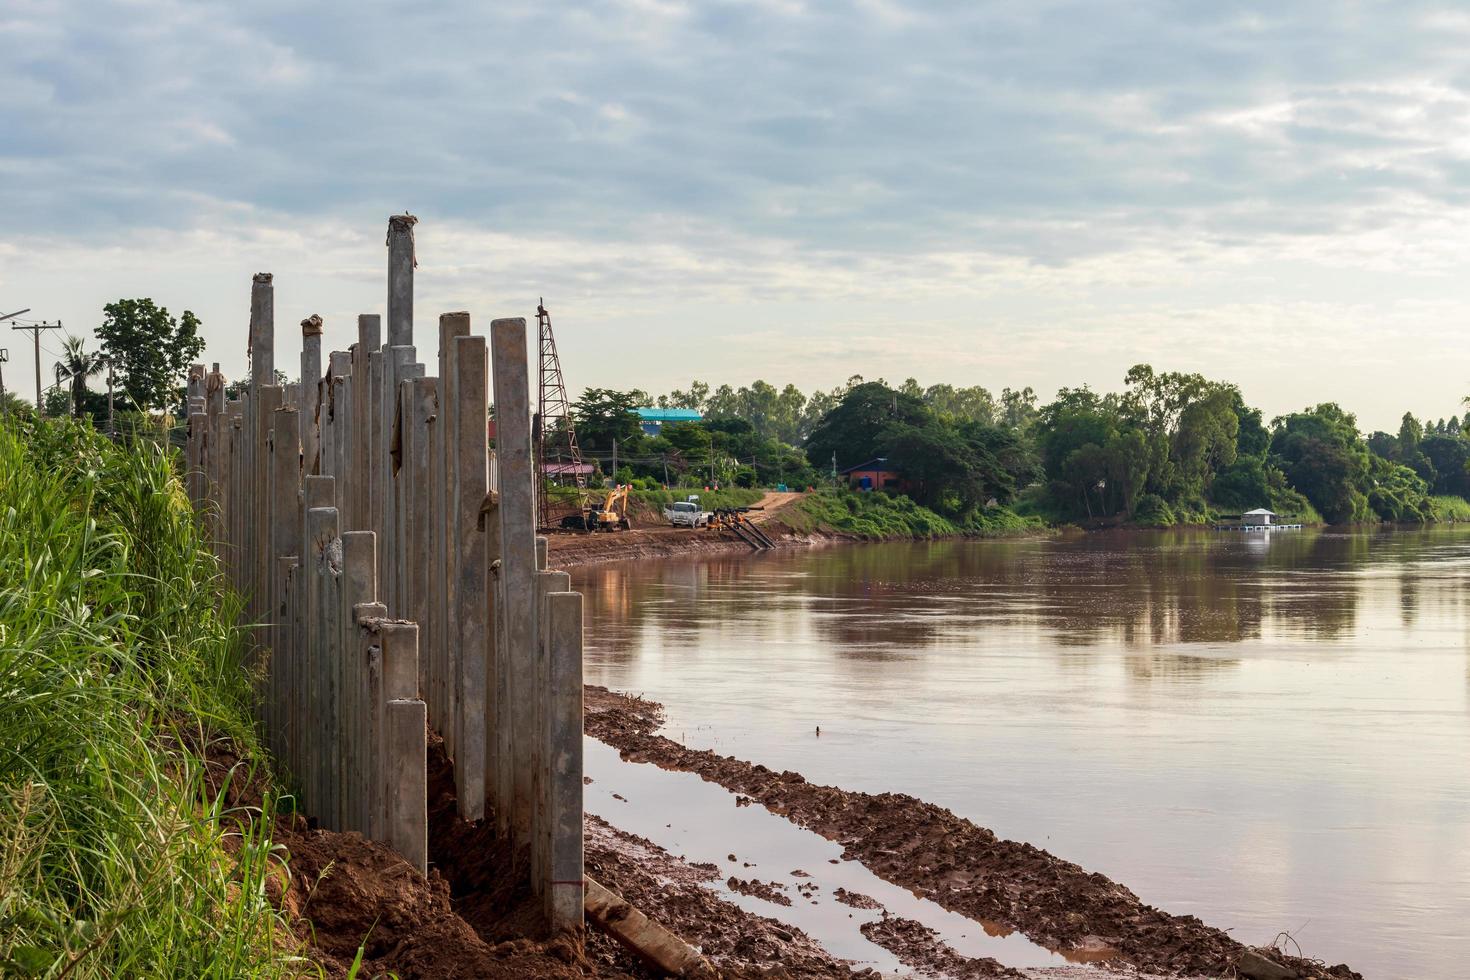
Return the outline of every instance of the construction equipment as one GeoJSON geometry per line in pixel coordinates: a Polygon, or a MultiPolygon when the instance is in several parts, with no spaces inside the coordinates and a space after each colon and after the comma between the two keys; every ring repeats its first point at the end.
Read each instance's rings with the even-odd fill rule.
{"type": "Polygon", "coordinates": [[[763,507],[753,506],[751,507],[737,507],[719,508],[711,512],[710,528],[727,531],[750,546],[754,550],[769,550],[775,548],[775,542],[757,525],[752,522],[746,515],[750,511],[763,510],[763,507]]]}
{"type": "Polygon", "coordinates": [[[576,436],[549,313],[542,298],[538,302],[537,313],[539,341],[538,408],[533,428],[537,471],[539,475],[537,502],[539,527],[551,527],[554,518],[552,494],[546,492],[548,484],[566,485],[573,484],[579,489],[586,490],[588,468],[584,466],[576,436]]]}
{"type": "Polygon", "coordinates": [[[630,486],[618,485],[606,491],[601,500],[585,498],[580,512],[562,517],[560,525],[563,529],[582,530],[589,532],[624,530],[631,530],[631,522],[627,512],[630,486]]]}

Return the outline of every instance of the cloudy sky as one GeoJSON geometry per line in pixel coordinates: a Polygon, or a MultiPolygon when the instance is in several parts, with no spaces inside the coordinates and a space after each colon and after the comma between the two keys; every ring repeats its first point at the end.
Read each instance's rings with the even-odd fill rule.
{"type": "MultiPolygon", "coordinates": [[[[1470,12],[1422,3],[919,2],[819,0],[383,3],[3,0],[0,4],[0,313],[26,306],[85,335],[109,299],[143,295],[203,317],[208,351],[232,376],[243,371],[250,274],[276,273],[278,324],[321,312],[332,346],[347,345],[357,313],[383,310],[386,215],[411,209],[419,218],[418,326],[427,356],[435,313],[468,308],[479,318],[532,313],[539,294],[553,311],[569,385],[668,389],[693,379],[830,387],[851,375],[1001,387],[1116,386],[1136,361],[1236,381],[1270,415],[1333,398],[1358,413],[1364,428],[1395,427],[1402,411],[1448,416],[1470,388],[1470,12]]],[[[5,331],[11,386],[29,376],[29,337],[5,331]]]]}

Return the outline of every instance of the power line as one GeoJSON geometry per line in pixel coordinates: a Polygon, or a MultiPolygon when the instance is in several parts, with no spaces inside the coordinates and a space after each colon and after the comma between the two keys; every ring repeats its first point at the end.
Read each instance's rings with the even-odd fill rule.
{"type": "MultiPolygon", "coordinates": [[[[40,334],[42,330],[61,329],[62,325],[59,320],[53,324],[42,322],[29,325],[14,325],[11,329],[19,331],[30,331],[33,335],[35,358],[36,402],[38,415],[44,415],[43,389],[41,383],[41,355],[40,334]]],[[[8,317],[4,317],[0,319],[9,319],[17,314],[12,314],[8,317]]],[[[19,312],[27,312],[26,309],[19,312]]]]}

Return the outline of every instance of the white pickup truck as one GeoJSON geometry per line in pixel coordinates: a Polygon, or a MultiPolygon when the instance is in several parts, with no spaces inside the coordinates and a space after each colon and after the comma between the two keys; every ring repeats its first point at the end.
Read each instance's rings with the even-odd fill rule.
{"type": "Polygon", "coordinates": [[[684,501],[678,501],[665,508],[663,513],[672,526],[696,528],[707,526],[712,516],[710,512],[702,510],[696,498],[684,501]]]}

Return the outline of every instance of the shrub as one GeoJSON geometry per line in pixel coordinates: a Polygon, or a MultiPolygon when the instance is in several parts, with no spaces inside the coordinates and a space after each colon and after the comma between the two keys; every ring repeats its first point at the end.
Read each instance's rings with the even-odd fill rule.
{"type": "Polygon", "coordinates": [[[1174,525],[1177,521],[1176,516],[1168,504],[1158,494],[1146,493],[1139,497],[1135,504],[1132,516],[1132,523],[1147,527],[1165,527],[1174,525]]]}

